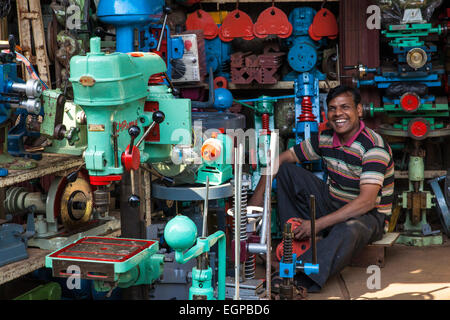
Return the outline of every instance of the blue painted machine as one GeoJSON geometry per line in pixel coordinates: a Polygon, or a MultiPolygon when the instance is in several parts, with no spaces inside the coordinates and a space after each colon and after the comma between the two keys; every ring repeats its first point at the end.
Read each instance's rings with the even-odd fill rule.
{"type": "MultiPolygon", "coordinates": [[[[0,58],[0,140],[3,140],[3,146],[0,152],[0,163],[4,166],[8,163],[12,163],[13,159],[11,156],[28,158],[37,160],[41,159],[42,155],[38,153],[30,153],[25,150],[24,143],[24,137],[35,137],[39,136],[39,132],[32,131],[28,129],[27,120],[28,115],[33,115],[33,120],[37,120],[37,116],[43,116],[43,110],[41,107],[40,97],[42,93],[42,88],[41,83],[37,80],[28,80],[26,83],[17,77],[17,68],[14,39],[11,35],[9,40],[10,48],[10,53],[1,53],[0,58]],[[18,116],[18,119],[11,129],[8,130],[8,121],[14,116],[18,116]]],[[[2,169],[2,175],[6,175],[7,171],[2,169]]]]}
{"type": "Polygon", "coordinates": [[[116,26],[116,51],[126,53],[135,51],[134,48],[134,29],[152,23],[157,23],[163,15],[164,0],[154,0],[150,1],[144,0],[135,0],[131,1],[127,0],[101,0],[98,5],[97,12],[97,16],[102,22],[116,26]]]}

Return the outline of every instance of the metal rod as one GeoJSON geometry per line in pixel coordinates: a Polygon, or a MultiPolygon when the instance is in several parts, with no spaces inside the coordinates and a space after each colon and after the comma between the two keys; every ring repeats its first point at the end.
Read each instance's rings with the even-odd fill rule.
{"type": "Polygon", "coordinates": [[[113,141],[114,159],[114,167],[117,168],[119,167],[118,154],[118,139],[117,141],[118,136],[116,128],[117,126],[117,122],[113,122],[113,141]]]}
{"type": "Polygon", "coordinates": [[[235,231],[234,233],[235,247],[235,293],[234,300],[239,300],[239,291],[240,269],[240,231],[239,233],[240,227],[240,203],[239,186],[239,182],[238,165],[239,159],[238,148],[235,148],[235,191],[234,217],[235,231]]]}
{"type": "Polygon", "coordinates": [[[136,145],[137,148],[139,148],[140,144],[143,142],[146,137],[154,127],[156,125],[156,121],[153,121],[147,129],[139,140],[136,145]]]}
{"type": "Polygon", "coordinates": [[[271,301],[271,241],[271,198],[270,193],[271,195],[272,173],[272,166],[271,151],[269,148],[268,153],[268,162],[267,166],[268,172],[267,178],[269,182],[268,187],[267,194],[268,192],[266,207],[267,205],[267,211],[265,216],[267,220],[266,223],[266,242],[267,246],[266,259],[266,298],[271,301]]]}
{"type": "Polygon", "coordinates": [[[209,202],[208,204],[209,192],[209,176],[207,176],[206,179],[206,194],[204,202],[203,224],[202,233],[202,237],[207,237],[207,224],[208,214],[208,210],[209,202]]]}
{"type": "Polygon", "coordinates": [[[134,180],[135,175],[134,170],[130,170],[130,174],[131,186],[131,191],[134,196],[135,192],[135,182],[134,184],[135,180],[134,182],[135,178],[134,180]]]}
{"type": "Polygon", "coordinates": [[[310,195],[310,199],[311,219],[311,238],[312,258],[312,262],[313,264],[317,264],[317,260],[316,241],[316,230],[315,226],[316,214],[315,195],[310,195]]]}
{"type": "MultiPolygon", "coordinates": [[[[264,244],[268,242],[266,242],[267,234],[267,224],[270,224],[267,219],[268,219],[270,202],[270,186],[272,182],[269,165],[267,165],[266,168],[267,172],[266,177],[265,191],[264,198],[264,204],[262,222],[260,244],[264,244]]],[[[268,156],[268,163],[270,163],[270,159],[268,156]]],[[[270,151],[269,149],[269,153],[270,155],[270,151]]]]}
{"type": "Polygon", "coordinates": [[[164,33],[167,20],[168,15],[166,12],[164,19],[161,32],[157,47],[156,46],[156,51],[159,51],[161,46],[162,40],[164,33]]]}

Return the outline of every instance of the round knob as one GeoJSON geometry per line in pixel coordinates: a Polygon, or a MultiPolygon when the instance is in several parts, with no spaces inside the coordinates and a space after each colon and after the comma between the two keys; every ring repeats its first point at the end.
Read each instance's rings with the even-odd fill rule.
{"type": "Polygon", "coordinates": [[[136,195],[131,195],[128,199],[128,203],[130,207],[135,208],[139,207],[140,203],[140,198],[136,195]]]}
{"type": "Polygon", "coordinates": [[[169,246],[175,250],[183,251],[191,247],[195,243],[197,236],[197,228],[194,222],[189,218],[185,216],[178,215],[169,221],[166,225],[164,232],[164,238],[169,246]]]}
{"type": "Polygon", "coordinates": [[[164,113],[160,111],[155,111],[157,112],[154,112],[152,117],[153,121],[154,121],[159,124],[163,122],[165,118],[165,114],[164,113]]]}
{"type": "Polygon", "coordinates": [[[140,129],[139,127],[135,126],[131,126],[128,131],[129,135],[133,138],[135,138],[139,135],[141,130],[140,129]]]}

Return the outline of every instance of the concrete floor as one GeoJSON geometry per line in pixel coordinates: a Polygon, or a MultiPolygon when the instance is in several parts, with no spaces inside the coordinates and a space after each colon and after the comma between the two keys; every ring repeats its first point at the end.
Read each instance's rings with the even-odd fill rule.
{"type": "Polygon", "coordinates": [[[312,300],[372,300],[376,299],[393,300],[450,300],[450,240],[444,236],[444,244],[439,246],[421,247],[413,247],[397,244],[386,249],[385,266],[380,269],[380,289],[368,289],[367,283],[369,277],[373,276],[373,273],[368,273],[366,268],[347,267],[338,275],[330,278],[320,293],[309,293],[307,299],[312,300]]]}

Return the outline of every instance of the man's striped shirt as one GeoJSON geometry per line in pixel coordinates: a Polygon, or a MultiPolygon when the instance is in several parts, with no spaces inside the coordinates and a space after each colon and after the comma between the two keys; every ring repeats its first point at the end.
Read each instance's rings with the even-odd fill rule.
{"type": "Polygon", "coordinates": [[[355,199],[360,193],[360,185],[365,184],[377,184],[381,186],[376,202],[376,207],[379,212],[387,215],[391,215],[394,187],[394,165],[391,148],[379,134],[364,125],[364,122],[360,121],[360,130],[348,141],[343,146],[336,134],[332,129],[322,131],[320,134],[313,134],[310,139],[306,139],[291,149],[295,154],[300,162],[323,159],[328,175],[329,192],[332,197],[343,202],[347,203],[355,199]]]}

